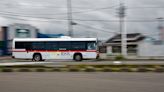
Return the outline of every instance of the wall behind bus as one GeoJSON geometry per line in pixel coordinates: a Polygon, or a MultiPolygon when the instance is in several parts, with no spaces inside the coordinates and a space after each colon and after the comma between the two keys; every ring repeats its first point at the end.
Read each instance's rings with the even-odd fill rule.
{"type": "Polygon", "coordinates": [[[8,51],[7,48],[7,27],[5,26],[1,27],[0,28],[0,55],[6,55],[8,51]]]}
{"type": "Polygon", "coordinates": [[[8,26],[8,40],[12,40],[14,38],[37,38],[37,30],[39,30],[35,27],[28,24],[22,24],[14,23],[16,24],[12,24],[8,26]]]}
{"type": "Polygon", "coordinates": [[[0,30],[0,57],[3,53],[3,32],[1,27],[0,30]]]}
{"type": "Polygon", "coordinates": [[[37,38],[39,29],[38,29],[35,27],[31,25],[27,24],[23,24],[15,23],[16,24],[11,24],[7,27],[6,31],[6,35],[7,39],[6,42],[7,46],[6,44],[7,48],[7,51],[8,49],[7,54],[11,55],[9,54],[11,54],[12,46],[12,40],[15,38],[37,38]]]}
{"type": "Polygon", "coordinates": [[[164,42],[162,42],[158,44],[155,43],[155,41],[143,41],[139,44],[138,49],[138,55],[141,56],[147,56],[160,57],[164,57],[164,42]]]}

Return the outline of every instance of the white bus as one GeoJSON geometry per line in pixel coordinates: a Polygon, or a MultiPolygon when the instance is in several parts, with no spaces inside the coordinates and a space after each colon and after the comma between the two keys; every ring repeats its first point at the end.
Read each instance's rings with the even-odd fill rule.
{"type": "Polygon", "coordinates": [[[12,51],[12,56],[13,58],[26,59],[31,59],[35,61],[40,61],[48,59],[72,59],[78,61],[80,61],[84,59],[95,59],[98,57],[97,48],[97,39],[95,38],[15,38],[14,40],[13,38],[12,51]]]}

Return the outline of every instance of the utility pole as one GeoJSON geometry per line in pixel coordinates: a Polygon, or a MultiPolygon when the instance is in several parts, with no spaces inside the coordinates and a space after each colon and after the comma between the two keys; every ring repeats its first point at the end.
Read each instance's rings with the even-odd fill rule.
{"type": "Polygon", "coordinates": [[[123,3],[120,3],[119,12],[118,11],[119,17],[120,26],[121,40],[121,53],[123,56],[127,56],[127,32],[125,28],[126,28],[125,25],[125,15],[126,17],[125,12],[126,9],[123,3]]]}
{"type": "Polygon", "coordinates": [[[67,9],[68,23],[68,36],[73,37],[73,24],[74,24],[72,20],[72,0],[67,0],[67,9]]]}
{"type": "Polygon", "coordinates": [[[164,23],[164,18],[160,17],[161,18],[156,18],[158,19],[158,23],[159,35],[159,40],[162,40],[163,42],[164,38],[164,28],[163,21],[164,23]]]}

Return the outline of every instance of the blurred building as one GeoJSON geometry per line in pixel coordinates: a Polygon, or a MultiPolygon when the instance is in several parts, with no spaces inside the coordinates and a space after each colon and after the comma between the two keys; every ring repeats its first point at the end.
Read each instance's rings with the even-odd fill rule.
{"type": "Polygon", "coordinates": [[[0,47],[1,48],[3,48],[2,54],[5,55],[11,54],[12,44],[12,40],[15,38],[37,38],[38,34],[38,29],[35,27],[28,24],[20,24],[17,23],[13,24],[6,26],[1,27],[0,33],[1,33],[0,37],[1,45],[3,47],[0,47]]]}
{"type": "Polygon", "coordinates": [[[0,55],[3,55],[4,43],[4,37],[3,32],[1,27],[0,30],[0,55]]]}
{"type": "Polygon", "coordinates": [[[6,55],[8,51],[7,48],[7,31],[4,31],[8,28],[6,27],[0,27],[0,55],[6,55]]]}
{"type": "Polygon", "coordinates": [[[153,40],[148,37],[142,41],[139,45],[138,50],[138,55],[141,56],[156,57],[164,57],[164,41],[162,40],[153,40]]]}
{"type": "MultiPolygon", "coordinates": [[[[140,33],[130,33],[132,34],[127,34],[127,52],[129,56],[145,56],[156,57],[160,56],[164,57],[164,42],[160,40],[161,41],[151,39],[150,37],[145,36],[140,33]]],[[[106,54],[109,55],[120,55],[121,53],[121,35],[119,34],[111,38],[106,41],[106,42],[102,45],[106,47],[106,54]]]]}
{"type": "Polygon", "coordinates": [[[35,27],[28,24],[20,24],[17,23],[9,25],[7,31],[8,31],[7,34],[7,38],[8,40],[12,40],[14,38],[36,38],[38,33],[38,29],[35,27]]]}

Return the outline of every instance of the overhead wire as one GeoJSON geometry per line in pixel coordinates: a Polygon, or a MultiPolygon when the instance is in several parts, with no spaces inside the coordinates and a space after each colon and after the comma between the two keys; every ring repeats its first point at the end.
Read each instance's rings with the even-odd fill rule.
{"type": "Polygon", "coordinates": [[[110,33],[118,34],[118,32],[107,31],[107,30],[102,29],[90,26],[84,24],[78,23],[77,24],[77,25],[88,28],[96,30],[103,32],[110,33]]]}
{"type": "MultiPolygon", "coordinates": [[[[157,20],[153,19],[133,19],[129,20],[125,20],[125,22],[157,22],[157,20]]],[[[75,19],[73,20],[80,21],[93,21],[106,22],[119,22],[119,20],[100,20],[88,19],[89,20],[83,19],[75,19]]]]}
{"type": "MultiPolygon", "coordinates": [[[[49,22],[58,21],[64,21],[69,20],[67,18],[63,18],[59,19],[61,18],[49,17],[36,17],[27,15],[17,14],[19,13],[7,12],[9,11],[1,12],[0,10],[0,14],[3,15],[5,15],[2,17],[5,17],[6,14],[8,18],[10,18],[22,20],[28,20],[43,21],[38,19],[44,19],[44,22],[46,19],[46,22],[51,21],[49,22]],[[32,18],[32,19],[19,18],[17,17],[21,17],[32,18]],[[14,16],[18,18],[16,18],[12,17],[14,16]]],[[[100,20],[86,19],[74,19],[72,20],[81,21],[91,21],[106,22],[119,22],[119,20],[100,20]]],[[[106,9],[112,9],[117,6],[115,4],[114,6],[101,8],[94,9],[86,11],[72,12],[73,13],[82,13],[94,11],[106,9]]],[[[139,20],[125,20],[125,22],[157,22],[157,20],[153,19],[148,19],[150,20],[146,19],[148,20],[143,19],[145,20],[141,19],[142,20],[137,19],[139,20]]],[[[65,14],[67,14],[66,12],[65,14]]],[[[54,13],[53,15],[55,15],[54,13]]]]}
{"type": "MultiPolygon", "coordinates": [[[[1,16],[10,18],[14,18],[15,16],[15,19],[27,20],[31,20],[40,21],[43,19],[45,21],[66,21],[69,20],[65,18],[65,19],[56,18],[52,17],[53,18],[47,17],[36,17],[25,15],[13,14],[0,12],[1,16]],[[18,18],[18,17],[22,17],[23,18],[18,18]]],[[[132,20],[125,20],[125,22],[158,22],[158,20],[154,19],[132,19],[134,20],[130,19],[132,20]]],[[[119,20],[100,20],[86,19],[74,19],[72,20],[81,21],[91,21],[106,22],[119,22],[119,20]]]]}
{"type": "Polygon", "coordinates": [[[16,20],[28,21],[32,21],[43,22],[62,22],[64,20],[44,20],[32,19],[22,18],[18,17],[20,18],[17,17],[9,16],[1,16],[3,17],[16,20]]]}
{"type": "MultiPolygon", "coordinates": [[[[37,17],[34,17],[34,16],[29,16],[29,15],[20,15],[20,14],[16,14],[16,13],[10,13],[10,12],[2,12],[0,11],[0,13],[1,15],[17,16],[18,17],[36,18],[36,19],[53,19],[53,20],[56,19],[56,20],[63,20],[63,19],[60,19],[60,18],[55,18],[53,17],[53,18],[50,18],[50,17],[38,17],[38,16],[37,17]]],[[[65,19],[64,20],[65,20],[65,19]]]]}
{"type": "MultiPolygon", "coordinates": [[[[3,17],[15,19],[19,20],[30,21],[34,20],[34,21],[49,22],[65,21],[69,20],[67,19],[62,19],[51,17],[53,18],[47,17],[35,17],[27,15],[23,15],[17,14],[10,12],[0,12],[0,14],[5,15],[9,15],[7,16],[3,16],[3,17]],[[37,18],[35,19],[27,19],[29,18],[37,18]],[[25,18],[19,18],[21,17],[27,17],[25,18]],[[40,19],[45,19],[43,20],[38,20],[40,19]],[[16,17],[13,17],[14,16],[16,17]]],[[[103,29],[92,27],[94,26],[83,25],[85,24],[78,23],[78,27],[79,26],[92,29],[99,31],[108,33],[112,33],[117,34],[117,32],[111,32],[103,29]]],[[[72,20],[81,21],[92,21],[107,22],[119,22],[119,20],[100,20],[86,19],[74,19],[72,20]]],[[[127,20],[124,22],[157,22],[157,20],[153,19],[148,20],[150,19],[145,20],[147,19],[142,20],[144,19],[140,20],[127,20]]],[[[93,10],[84,11],[74,12],[71,13],[81,13],[85,12],[83,13],[87,12],[96,11],[95,9],[93,10]]],[[[108,9],[106,8],[99,8],[100,10],[103,9],[108,9]]]]}
{"type": "Polygon", "coordinates": [[[129,7],[126,8],[129,9],[150,9],[154,8],[155,9],[164,8],[164,7],[158,6],[137,6],[133,7],[129,6],[129,7]]]}
{"type": "MultiPolygon", "coordinates": [[[[104,7],[100,8],[88,9],[89,10],[76,11],[72,12],[72,14],[79,14],[84,13],[88,13],[96,11],[104,10],[109,9],[113,9],[119,5],[114,5],[112,6],[104,7]]],[[[56,13],[52,15],[61,15],[65,14],[66,16],[67,12],[62,12],[64,13],[56,13]]],[[[71,7],[74,8],[76,7],[71,7]]]]}
{"type": "MultiPolygon", "coordinates": [[[[44,5],[40,5],[39,5],[30,4],[26,6],[31,6],[28,8],[52,8],[50,9],[54,8],[58,8],[56,9],[60,8],[61,9],[62,8],[67,9],[67,7],[55,6],[51,4],[44,5]]],[[[11,5],[11,7],[17,7],[22,8],[24,7],[20,7],[24,5],[15,4],[11,4],[7,2],[0,2],[1,5],[7,6],[11,5]]],[[[71,8],[78,9],[93,9],[95,8],[86,7],[74,6],[71,8]]],[[[100,8],[101,8],[101,7],[100,6],[100,8]]]]}

